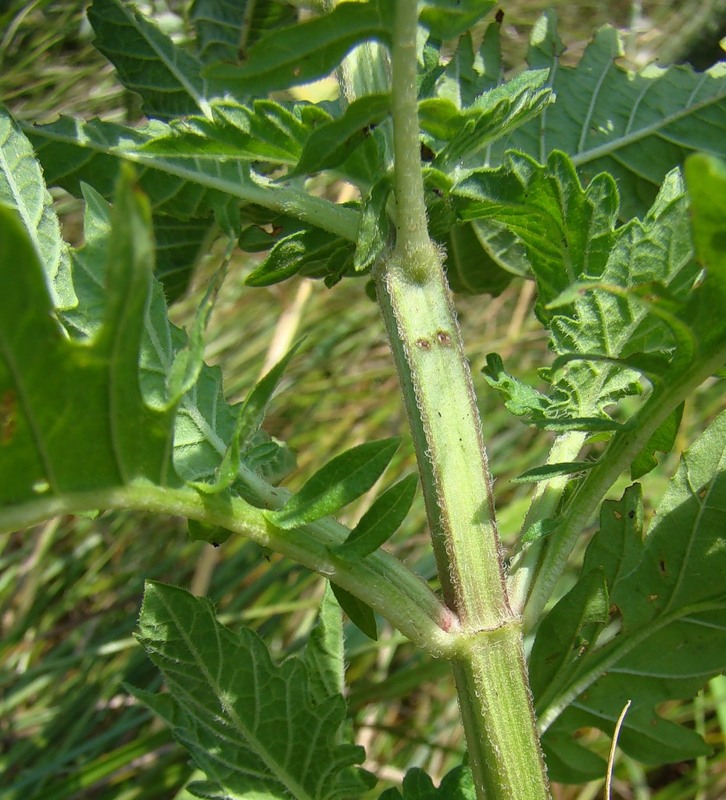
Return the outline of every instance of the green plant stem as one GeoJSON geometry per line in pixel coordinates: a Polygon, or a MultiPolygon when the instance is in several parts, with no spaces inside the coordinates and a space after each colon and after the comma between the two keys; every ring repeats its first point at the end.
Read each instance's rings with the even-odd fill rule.
{"type": "Polygon", "coordinates": [[[52,495],[4,509],[0,514],[0,533],[25,528],[58,515],[75,514],[97,509],[128,509],[186,517],[242,535],[267,548],[274,550],[323,575],[364,601],[412,641],[433,655],[450,658],[460,645],[455,634],[457,620],[420,578],[391,555],[380,551],[354,563],[345,561],[334,554],[331,549],[343,543],[350,531],[331,520],[307,525],[299,529],[283,531],[274,527],[264,516],[264,512],[241,499],[203,494],[189,487],[174,488],[157,486],[145,481],[112,489],[52,495]]]}
{"type": "Polygon", "coordinates": [[[459,328],[438,252],[428,235],[420,158],[416,89],[416,53],[417,5],[415,0],[397,0],[393,37],[392,64],[397,239],[395,249],[376,276],[377,292],[402,387],[416,450],[439,575],[447,605],[455,611],[461,623],[460,645],[453,667],[478,798],[522,800],[549,798],[547,779],[535,727],[523,655],[521,621],[510,607],[505,589],[489,471],[469,366],[464,354],[459,328]]]}
{"type": "MultiPolygon", "coordinates": [[[[511,605],[520,613],[523,611],[530,586],[537,569],[545,542],[541,539],[524,546],[511,565],[507,583],[511,605]]],[[[546,519],[553,519],[563,493],[570,479],[570,475],[562,475],[537,484],[530,507],[522,526],[522,534],[526,533],[532,525],[546,519]]],[[[579,431],[571,431],[558,436],[552,446],[546,463],[550,464],[575,461],[586,439],[586,434],[579,431]]]]}
{"type": "Polygon", "coordinates": [[[637,413],[628,429],[615,435],[599,462],[585,477],[560,518],[558,527],[546,541],[524,610],[525,627],[528,631],[538,622],[557,582],[566,568],[568,559],[578,538],[619,476],[628,469],[633,460],[645,447],[653,434],[678,405],[684,401],[694,390],[726,362],[726,348],[720,347],[698,359],[684,372],[671,378],[665,376],[659,387],[637,413]]]}

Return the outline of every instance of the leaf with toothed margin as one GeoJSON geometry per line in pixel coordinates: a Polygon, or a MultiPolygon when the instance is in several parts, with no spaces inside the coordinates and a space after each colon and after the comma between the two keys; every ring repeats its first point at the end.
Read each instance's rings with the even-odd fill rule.
{"type": "Polygon", "coordinates": [[[225,798],[294,796],[318,800],[343,800],[364,795],[376,778],[355,766],[364,759],[363,749],[342,740],[345,720],[345,699],[336,691],[322,698],[321,691],[328,677],[320,674],[311,686],[309,669],[320,662],[293,658],[276,665],[259,636],[246,628],[234,633],[217,622],[212,604],[181,589],[147,581],[139,624],[139,642],[161,671],[171,692],[161,695],[134,689],[134,694],[165,721],[207,778],[192,784],[189,788],[201,797],[225,798]]]}
{"type": "Polygon", "coordinates": [[[95,34],[94,44],[115,66],[120,79],[126,88],[141,95],[145,116],[165,120],[184,114],[209,113],[209,101],[216,91],[201,74],[202,63],[175,43],[172,39],[130,4],[119,0],[94,0],[88,11],[88,17],[95,34]]]}
{"type": "Polygon", "coordinates": [[[46,272],[53,296],[54,306],[64,309],[72,308],[78,303],[72,284],[68,247],[61,237],[60,225],[52,206],[52,200],[46,188],[42,172],[30,143],[10,114],[0,104],[0,202],[18,213],[46,272]]]}
{"type": "Polygon", "coordinates": [[[539,629],[544,641],[532,650],[531,670],[538,719],[548,727],[542,740],[545,751],[559,757],[548,760],[553,778],[560,780],[583,779],[565,765],[578,762],[578,730],[593,726],[611,736],[618,717],[627,700],[633,701],[619,735],[618,747],[642,763],[658,765],[707,754],[710,749],[697,733],[661,716],[658,711],[666,701],[693,697],[710,677],[726,669],[726,586],[722,580],[726,566],[726,545],[723,534],[723,511],[726,506],[726,412],[720,414],[682,456],[678,470],[658,504],[648,533],[644,538],[642,492],[638,483],[628,488],[620,501],[606,501],[601,508],[600,525],[585,554],[580,582],[561,602],[560,613],[580,614],[581,600],[576,596],[598,571],[604,576],[609,596],[608,616],[600,621],[590,620],[567,658],[549,661],[548,628],[539,629]]]}
{"type": "MultiPolygon", "coordinates": [[[[524,156],[510,154],[508,164],[500,169],[474,171],[453,188],[452,197],[463,219],[480,221],[491,218],[508,227],[522,244],[539,289],[538,316],[550,330],[551,345],[557,357],[550,371],[542,375],[553,384],[547,401],[533,394],[527,403],[532,406],[532,421],[540,425],[540,415],[556,420],[613,419],[607,409],[624,396],[641,392],[640,371],[646,367],[651,381],[692,361],[689,355],[699,337],[685,310],[699,271],[693,260],[684,183],[676,172],[668,177],[654,206],[642,222],[636,220],[616,229],[618,199],[613,180],[603,175],[583,190],[572,163],[564,154],[554,153],[543,167],[524,156]]],[[[522,398],[522,389],[507,379],[502,367],[488,376],[503,389],[522,398]]]]}
{"type": "Polygon", "coordinates": [[[373,128],[389,116],[391,108],[391,99],[389,94],[372,94],[356,100],[349,104],[340,116],[318,125],[306,140],[299,161],[292,174],[301,175],[337,167],[350,157],[354,150],[370,136],[373,128]]]}

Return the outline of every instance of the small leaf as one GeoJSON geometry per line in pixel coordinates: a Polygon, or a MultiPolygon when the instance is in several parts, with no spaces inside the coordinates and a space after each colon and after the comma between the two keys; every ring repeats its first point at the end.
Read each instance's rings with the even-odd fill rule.
{"type": "Polygon", "coordinates": [[[372,133],[372,128],[381,123],[390,113],[391,99],[389,94],[369,94],[349,104],[342,115],[328,122],[316,126],[305,143],[299,161],[292,174],[301,175],[334,168],[343,163],[351,154],[372,133]]]}
{"type": "Polygon", "coordinates": [[[195,520],[189,519],[187,524],[191,541],[204,541],[217,547],[226,541],[232,535],[231,531],[215,525],[209,525],[195,520]]]}
{"type": "Polygon", "coordinates": [[[573,462],[566,462],[547,464],[526,471],[520,475],[512,479],[512,483],[523,483],[540,481],[563,475],[571,475],[581,473],[593,468],[597,463],[597,461],[575,461],[573,462]]]}
{"type": "Polygon", "coordinates": [[[52,289],[54,305],[62,309],[70,309],[77,305],[77,300],[73,285],[68,248],[61,236],[60,225],[52,205],[52,199],[46,188],[42,172],[30,143],[6,109],[0,104],[0,203],[16,210],[20,217],[37,254],[46,272],[52,289]]]}
{"type": "Polygon", "coordinates": [[[269,403],[281,377],[301,344],[301,339],[288,352],[254,387],[241,406],[238,413],[235,428],[214,480],[210,483],[194,482],[196,489],[208,494],[216,494],[228,488],[238,475],[240,459],[244,453],[248,463],[256,462],[256,467],[276,456],[280,448],[275,442],[267,441],[257,444],[250,452],[246,452],[253,444],[253,440],[260,429],[269,403]]]}
{"type": "Polygon", "coordinates": [[[453,39],[469,30],[496,6],[496,0],[459,0],[455,4],[448,0],[425,0],[420,15],[420,21],[434,39],[443,40],[453,39]]]}
{"type": "Polygon", "coordinates": [[[350,619],[366,636],[375,641],[377,640],[377,624],[373,610],[365,603],[345,590],[335,584],[331,584],[332,590],[340,606],[350,619]]]}
{"type": "Polygon", "coordinates": [[[387,203],[392,191],[392,181],[390,175],[384,175],[372,186],[363,206],[360,217],[354,260],[354,271],[359,272],[369,270],[375,263],[384,250],[387,243],[390,227],[390,222],[387,211],[387,203]]]}
{"type": "Polygon", "coordinates": [[[631,465],[630,474],[632,480],[636,480],[649,472],[657,466],[658,462],[654,454],[657,451],[663,453],[669,453],[675,442],[683,413],[684,407],[683,403],[678,406],[658,428],[651,437],[643,451],[636,457],[631,465]]]}
{"type": "Polygon", "coordinates": [[[303,656],[309,679],[309,687],[311,698],[315,703],[321,703],[328,698],[337,695],[342,695],[345,690],[345,654],[341,608],[335,597],[332,585],[326,580],[325,587],[317,622],[311,631],[303,656]]]}
{"type": "Polygon", "coordinates": [[[243,95],[263,94],[316,80],[332,72],[351,49],[361,42],[371,39],[388,42],[392,26],[392,8],[388,0],[372,0],[364,3],[340,3],[332,12],[300,24],[284,28],[265,35],[248,50],[246,62],[240,67],[229,65],[216,65],[205,71],[208,76],[223,83],[230,90],[236,90],[243,95]]]}
{"type": "Polygon", "coordinates": [[[595,643],[592,639],[593,634],[600,631],[596,623],[605,624],[609,619],[609,608],[608,589],[602,569],[594,569],[582,577],[576,584],[554,607],[545,617],[538,630],[530,660],[531,687],[537,703],[545,691],[551,691],[555,680],[561,687],[575,670],[579,660],[595,643]]]}
{"type": "MultiPolygon", "coordinates": [[[[459,169],[480,152],[495,142],[509,137],[514,131],[528,121],[540,115],[543,109],[554,100],[551,89],[545,85],[549,73],[545,70],[529,70],[477,97],[473,104],[462,112],[458,122],[452,114],[446,121],[447,143],[435,158],[434,166],[447,172],[459,169]]],[[[424,107],[427,103],[440,101],[422,101],[424,107]]],[[[478,158],[477,167],[482,162],[478,158]]]]}
{"type": "Polygon", "coordinates": [[[281,510],[265,512],[268,519],[279,528],[288,529],[303,525],[334,513],[369,490],[385,470],[400,444],[399,437],[365,443],[349,450],[336,457],[312,476],[297,494],[293,495],[281,510]]]}
{"type": "Polygon", "coordinates": [[[443,777],[438,788],[434,786],[432,779],[420,768],[409,769],[404,778],[401,793],[395,788],[388,789],[380,796],[379,800],[476,800],[476,794],[473,777],[469,765],[463,765],[453,769],[443,777]]]}
{"type": "Polygon", "coordinates": [[[418,476],[414,474],[406,477],[389,488],[378,497],[351,532],[343,545],[335,549],[339,556],[355,559],[362,558],[376,550],[392,536],[404,520],[413,502],[418,481],[418,476]]]}
{"type": "Polygon", "coordinates": [[[275,244],[265,260],[248,275],[245,281],[247,285],[255,287],[269,286],[287,279],[304,270],[308,276],[312,277],[311,273],[322,269],[324,275],[333,270],[334,257],[339,251],[347,256],[352,250],[352,244],[331,236],[328,232],[315,228],[303,228],[281,239],[275,244]]]}

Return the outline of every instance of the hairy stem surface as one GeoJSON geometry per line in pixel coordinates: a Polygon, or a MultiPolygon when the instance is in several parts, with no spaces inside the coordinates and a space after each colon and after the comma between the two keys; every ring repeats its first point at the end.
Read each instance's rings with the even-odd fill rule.
{"type": "Polygon", "coordinates": [[[506,593],[487,461],[469,366],[464,354],[459,328],[438,251],[428,235],[420,156],[416,87],[417,1],[397,0],[392,56],[393,106],[397,232],[396,247],[376,277],[377,291],[402,386],[418,460],[437,564],[446,603],[458,615],[460,644],[453,666],[478,798],[538,800],[549,797],[546,775],[536,732],[523,656],[521,621],[511,608],[506,593]]]}

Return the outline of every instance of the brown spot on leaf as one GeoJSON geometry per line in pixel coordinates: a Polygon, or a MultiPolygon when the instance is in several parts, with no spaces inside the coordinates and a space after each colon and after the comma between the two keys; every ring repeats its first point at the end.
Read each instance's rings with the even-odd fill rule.
{"type": "Polygon", "coordinates": [[[449,347],[452,343],[452,339],[449,333],[440,329],[436,334],[437,341],[444,347],[449,347]]]}
{"type": "Polygon", "coordinates": [[[431,342],[427,339],[421,338],[416,340],[416,345],[421,349],[427,351],[431,349],[431,342]]]}

